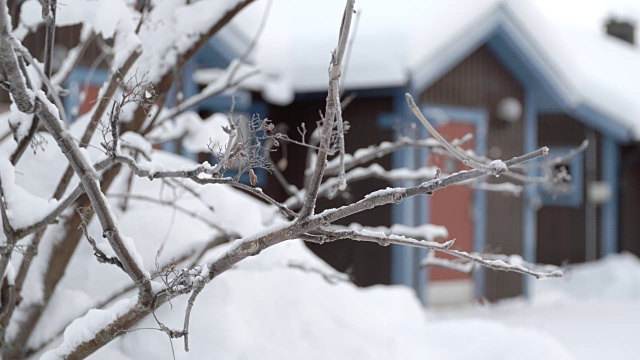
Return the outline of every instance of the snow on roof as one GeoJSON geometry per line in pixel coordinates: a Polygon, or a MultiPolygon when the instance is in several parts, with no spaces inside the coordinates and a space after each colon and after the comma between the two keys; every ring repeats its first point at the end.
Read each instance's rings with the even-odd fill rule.
{"type": "Polygon", "coordinates": [[[630,128],[635,139],[640,139],[640,49],[604,34],[594,36],[568,28],[558,36],[565,39],[571,38],[571,41],[565,41],[567,48],[573,55],[575,60],[570,68],[565,64],[559,64],[568,75],[573,77],[576,84],[576,89],[582,97],[583,102],[591,104],[597,109],[619,121],[626,127],[630,128]]]}
{"type": "MultiPolygon", "coordinates": [[[[579,4],[592,10],[584,19],[573,9],[566,8],[563,16],[549,16],[555,12],[555,4],[537,0],[462,0],[458,1],[408,0],[393,3],[383,0],[356,1],[356,7],[360,13],[353,47],[343,86],[349,89],[376,88],[404,86],[412,83],[414,73],[430,69],[433,63],[448,58],[442,55],[463,40],[483,31],[487,33],[502,20],[494,15],[501,14],[516,25],[537,52],[554,79],[567,93],[572,106],[585,104],[629,129],[634,139],[640,139],[640,88],[640,47],[630,45],[604,34],[602,21],[625,1],[614,1],[609,8],[603,3],[579,4]],[[584,25],[587,17],[594,27],[588,30],[584,25]],[[610,13],[602,13],[607,8],[610,13]]],[[[269,88],[286,94],[270,94],[269,89],[262,89],[268,101],[284,104],[293,101],[293,93],[324,91],[327,86],[327,70],[331,52],[336,45],[344,0],[304,2],[293,0],[273,1],[266,26],[252,58],[270,79],[269,88]]],[[[249,7],[235,19],[232,26],[241,29],[250,37],[254,36],[268,2],[263,1],[249,7]]],[[[640,7],[634,8],[626,17],[640,16],[640,7]]]]}
{"type": "Polygon", "coordinates": [[[608,35],[602,29],[596,32],[574,26],[573,24],[554,21],[544,16],[538,7],[528,1],[520,1],[516,7],[512,2],[508,9],[517,19],[529,36],[535,41],[549,65],[553,67],[566,83],[578,102],[590,106],[604,115],[616,121],[621,125],[629,129],[633,138],[640,141],[640,48],[608,35]]]}

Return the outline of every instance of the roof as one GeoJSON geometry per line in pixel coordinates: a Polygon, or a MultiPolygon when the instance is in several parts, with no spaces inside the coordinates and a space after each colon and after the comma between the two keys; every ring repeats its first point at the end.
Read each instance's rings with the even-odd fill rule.
{"type": "MultiPolygon", "coordinates": [[[[573,1],[581,10],[580,16],[568,16],[570,9],[566,8],[564,18],[555,12],[557,6],[541,0],[462,0],[456,1],[408,0],[391,3],[383,0],[357,1],[356,6],[360,11],[354,42],[343,85],[346,89],[354,89],[410,86],[419,87],[436,80],[482,42],[488,41],[498,27],[508,32],[554,88],[554,94],[570,109],[586,108],[614,121],[628,131],[630,139],[640,140],[640,48],[603,34],[602,23],[609,14],[604,12],[605,2],[587,5],[573,1]],[[591,29],[584,26],[583,11],[593,24],[591,29]]],[[[269,81],[254,81],[252,88],[261,88],[267,101],[283,104],[292,101],[295,93],[323,91],[327,86],[327,71],[331,50],[335,47],[344,0],[305,2],[293,0],[273,1],[266,26],[253,55],[253,60],[264,72],[269,81]]],[[[259,2],[240,14],[233,24],[253,37],[262,17],[267,1],[259,2]]],[[[627,2],[626,15],[635,14],[640,18],[640,7],[627,2]]],[[[608,4],[626,4],[622,0],[608,4]]]]}

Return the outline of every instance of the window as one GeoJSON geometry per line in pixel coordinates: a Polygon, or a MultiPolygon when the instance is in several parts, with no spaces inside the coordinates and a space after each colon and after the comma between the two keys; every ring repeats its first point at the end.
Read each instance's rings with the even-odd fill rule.
{"type": "Polygon", "coordinates": [[[552,163],[544,170],[546,174],[551,176],[551,181],[540,185],[540,192],[544,206],[564,206],[577,207],[581,206],[583,202],[584,184],[584,158],[583,153],[576,154],[571,157],[567,156],[572,148],[568,147],[550,147],[550,160],[557,159],[561,161],[552,163]]]}

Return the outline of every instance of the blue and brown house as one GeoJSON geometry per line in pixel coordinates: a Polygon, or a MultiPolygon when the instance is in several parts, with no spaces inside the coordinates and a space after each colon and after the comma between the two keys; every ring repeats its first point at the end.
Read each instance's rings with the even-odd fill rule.
{"type": "MultiPolygon", "coordinates": [[[[556,264],[578,263],[625,250],[640,255],[640,95],[640,50],[635,42],[635,23],[613,18],[600,24],[601,32],[589,32],[549,20],[531,1],[487,1],[479,2],[411,2],[410,9],[418,14],[394,19],[399,11],[381,3],[365,4],[346,73],[345,96],[355,92],[356,97],[343,114],[353,127],[346,139],[349,151],[394,138],[399,124],[413,122],[403,94],[411,93],[425,113],[450,140],[471,132],[475,138],[466,145],[485,157],[507,159],[547,145],[553,156],[564,156],[588,139],[588,149],[557,164],[569,172],[572,179],[559,190],[550,185],[526,184],[520,196],[461,187],[445,189],[428,198],[408,199],[401,204],[355,216],[348,221],[372,225],[433,223],[446,226],[461,249],[522,255],[527,261],[556,264]]],[[[310,5],[290,4],[271,10],[270,20],[280,22],[290,18],[291,27],[278,26],[270,32],[268,25],[256,55],[256,64],[264,62],[267,74],[282,84],[271,88],[288,89],[291,94],[274,98],[271,90],[252,87],[253,101],[266,105],[268,118],[288,124],[292,138],[300,121],[313,128],[326,95],[326,69],[336,30],[327,30],[327,36],[316,35],[338,22],[322,25],[310,5]],[[286,31],[294,27],[307,30],[296,37],[286,31]],[[285,58],[278,68],[277,54],[285,58]]],[[[354,242],[340,242],[328,245],[308,245],[339,270],[350,271],[358,285],[393,283],[411,285],[430,303],[466,301],[480,295],[491,300],[527,293],[527,281],[522,276],[482,270],[470,277],[439,269],[422,270],[418,265],[425,252],[400,246],[388,248],[354,242]]],[[[465,168],[459,164],[429,156],[424,149],[407,149],[379,161],[386,168],[436,164],[448,173],[465,168]]],[[[294,184],[301,185],[306,152],[289,148],[286,175],[294,184]]],[[[349,184],[353,199],[390,184],[375,180],[349,184]]],[[[271,178],[267,187],[273,192],[281,191],[271,178]]],[[[524,175],[538,177],[536,170],[524,170],[524,175]]],[[[324,205],[339,204],[339,199],[324,205]]]]}
{"type": "MultiPolygon", "coordinates": [[[[583,31],[547,18],[531,1],[409,1],[402,6],[376,1],[358,3],[363,9],[345,72],[344,95],[357,95],[344,113],[352,128],[346,136],[347,152],[398,137],[397,129],[414,122],[403,95],[410,92],[426,115],[449,139],[474,134],[466,146],[484,157],[507,159],[548,145],[553,156],[563,156],[588,139],[588,149],[562,162],[572,181],[562,184],[562,191],[537,184],[526,184],[519,196],[464,187],[453,187],[436,192],[433,196],[408,199],[398,205],[378,208],[347,220],[367,225],[418,224],[431,223],[445,226],[461,250],[521,254],[527,261],[556,264],[577,263],[625,250],[640,255],[640,48],[635,42],[636,29],[633,21],[609,19],[598,33],[583,31]]],[[[309,129],[314,128],[326,96],[328,62],[337,37],[343,1],[306,2],[283,0],[273,2],[266,26],[249,60],[262,70],[262,75],[240,86],[234,93],[214,97],[192,109],[204,116],[229,109],[233,94],[237,112],[256,113],[288,126],[290,137],[297,138],[297,126],[304,121],[309,129]]],[[[323,245],[309,244],[310,248],[336,268],[350,273],[358,285],[401,284],[412,286],[427,303],[469,301],[480,295],[491,300],[527,293],[527,281],[518,275],[479,270],[471,277],[439,269],[422,269],[419,265],[425,251],[401,246],[384,247],[356,242],[337,242],[323,245]]],[[[265,2],[258,2],[244,11],[181,70],[183,95],[189,97],[205,86],[211,70],[225,68],[251,45],[265,10],[265,2]]],[[[449,173],[465,168],[460,164],[429,155],[425,149],[408,148],[378,161],[385,169],[436,165],[449,173]]],[[[95,93],[108,74],[102,69],[90,70],[99,49],[91,49],[65,85],[73,92],[88,84],[95,93]]],[[[276,160],[285,155],[289,166],[283,172],[292,184],[302,186],[307,150],[288,145],[273,156],[276,160]]],[[[352,200],[391,184],[376,179],[348,184],[352,200]]],[[[274,179],[262,172],[259,185],[281,200],[287,196],[274,179]]],[[[76,43],[79,30],[71,28],[57,33],[62,45],[76,43]]],[[[319,206],[335,206],[350,198],[323,201],[319,206]]],[[[522,174],[534,177],[541,175],[530,168],[522,174]]],[[[207,161],[209,154],[186,154],[207,161]]],[[[30,40],[36,49],[40,38],[36,33],[30,40]]],[[[165,148],[184,152],[173,143],[165,148]]],[[[503,178],[486,181],[503,182],[503,178]]]]}

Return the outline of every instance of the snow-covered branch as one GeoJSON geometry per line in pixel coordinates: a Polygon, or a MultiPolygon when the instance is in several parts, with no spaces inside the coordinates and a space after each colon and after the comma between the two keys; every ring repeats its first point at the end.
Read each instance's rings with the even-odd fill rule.
{"type": "Polygon", "coordinates": [[[428,121],[424,116],[409,93],[406,93],[406,99],[409,107],[415,116],[423,125],[432,136],[450,153],[460,160],[464,164],[473,168],[474,169],[492,173],[494,175],[499,175],[502,168],[497,169],[495,166],[492,168],[477,162],[473,159],[467,156],[450,143],[441,135],[438,132],[428,121]]]}
{"type": "MultiPolygon", "coordinates": [[[[303,144],[313,153],[306,186],[298,191],[283,178],[279,179],[294,197],[283,204],[256,187],[254,168],[270,168],[272,162],[261,152],[273,150],[265,142],[290,139],[273,135],[274,125],[266,118],[254,117],[245,124],[231,114],[224,118],[224,134],[207,144],[198,143],[197,153],[206,145],[217,161],[195,164],[153,149],[152,144],[196,135],[193,140],[197,142],[213,127],[219,128],[220,113],[204,119],[188,110],[210,97],[234,87],[258,71],[247,64],[245,56],[234,61],[200,93],[163,110],[171,88],[177,89],[175,76],[193,54],[252,0],[141,3],[134,9],[131,2],[117,2],[112,20],[98,26],[82,20],[81,43],[73,49],[57,74],[51,79],[50,66],[52,41],[48,42],[44,70],[10,32],[5,0],[0,0],[0,62],[5,75],[3,86],[11,92],[12,114],[39,119],[63,155],[52,174],[67,168],[51,197],[47,193],[53,186],[39,192],[42,197],[32,196],[48,206],[29,218],[16,216],[13,193],[27,189],[13,186],[14,166],[3,166],[0,187],[0,213],[8,246],[0,261],[1,280],[9,280],[11,246],[31,233],[31,252],[22,260],[8,306],[0,303],[0,334],[3,358],[22,358],[26,351],[37,352],[53,345],[61,336],[57,326],[48,336],[34,335],[54,299],[61,293],[56,289],[68,269],[72,255],[118,266],[104,266],[128,281],[91,301],[92,309],[71,323],[69,318],[58,323],[66,329],[63,340],[42,358],[84,358],[124,333],[165,304],[180,295],[188,295],[182,329],[172,329],[156,318],[159,328],[172,338],[183,337],[188,352],[191,313],[195,311],[195,299],[206,294],[204,286],[242,261],[284,241],[299,239],[319,243],[347,240],[410,246],[445,253],[461,259],[460,267],[482,266],[503,271],[513,271],[538,277],[559,277],[562,272],[526,263],[517,258],[467,253],[451,249],[455,241],[446,241],[446,229],[429,225],[410,227],[395,225],[390,227],[336,226],[338,221],[383,205],[399,203],[412,196],[426,196],[451,185],[468,185],[490,190],[521,190],[511,185],[476,183],[479,178],[504,174],[525,162],[548,154],[546,147],[510,160],[478,160],[458,147],[469,137],[450,142],[435,131],[408,95],[408,105],[434,138],[415,140],[403,137],[346,154],[344,141],[349,119],[342,115],[341,86],[355,1],[347,0],[336,47],[330,61],[326,105],[314,137],[307,144],[302,130],[303,144]],[[91,111],[74,123],[73,134],[63,117],[66,112],[58,98],[59,88],[94,39],[109,45],[107,52],[113,56],[107,78],[91,111]],[[370,162],[405,147],[440,149],[474,168],[452,174],[441,174],[439,169],[425,166],[418,169],[385,169],[370,162]],[[409,180],[420,184],[374,191],[358,201],[336,208],[316,210],[318,198],[344,189],[348,183],[374,178],[395,182],[409,180]],[[265,201],[253,215],[263,222],[255,227],[246,219],[214,209],[210,199],[217,198],[221,187],[203,185],[224,185],[239,189],[265,201]],[[153,209],[152,221],[161,222],[160,212],[171,212],[171,223],[163,241],[155,226],[131,224],[131,217],[141,206],[111,208],[110,198],[145,202],[144,210],[153,209]],[[175,212],[183,214],[179,230],[191,227],[207,232],[202,237],[179,234],[184,243],[164,246],[172,231],[175,212]],[[141,258],[149,255],[145,236],[153,239],[153,249],[164,248],[168,255],[157,250],[155,266],[145,268],[141,258]],[[39,295],[17,306],[24,284],[30,279],[29,287],[38,289],[39,295]],[[146,227],[136,235],[136,242],[123,234],[136,226],[146,227]],[[174,9],[182,15],[208,14],[190,23],[190,15],[175,21],[174,9]],[[249,171],[251,186],[240,182],[239,176],[249,171]],[[102,129],[102,144],[93,139],[97,129],[102,129]],[[225,170],[239,170],[235,178],[225,177],[225,170]],[[96,233],[101,233],[110,247],[103,247],[96,233]],[[167,189],[176,195],[170,200],[163,200],[167,189]],[[137,289],[138,295],[113,303],[137,289]],[[278,209],[284,216],[275,216],[265,208],[278,209]],[[85,217],[76,211],[85,206],[89,210],[85,217]],[[74,173],[80,181],[74,189],[66,189],[75,182],[74,173]],[[41,90],[37,81],[44,83],[50,95],[41,90]],[[83,234],[87,241],[76,251],[83,234]],[[93,146],[104,154],[86,151],[93,146]]],[[[55,2],[44,2],[48,34],[55,23],[55,2]]],[[[242,208],[244,195],[233,192],[233,198],[219,200],[242,208]]],[[[26,155],[22,161],[37,169],[39,160],[26,155]]],[[[312,267],[296,267],[309,272],[312,267]]],[[[34,125],[25,121],[20,126],[34,125]]]]}
{"type": "Polygon", "coordinates": [[[320,236],[314,236],[308,237],[302,234],[302,238],[307,241],[319,243],[331,242],[343,239],[349,239],[357,241],[373,242],[383,246],[387,246],[391,244],[395,244],[409,246],[431,250],[449,249],[454,243],[453,239],[443,243],[439,243],[434,241],[416,239],[400,235],[392,234],[388,234],[382,231],[375,231],[363,229],[361,230],[320,230],[320,236]]]}
{"type": "Polygon", "coordinates": [[[132,157],[125,155],[116,155],[113,160],[127,165],[137,176],[152,179],[177,178],[182,178],[189,179],[198,184],[226,184],[246,191],[262,199],[275,206],[284,214],[289,217],[298,217],[295,213],[284,205],[276,201],[262,191],[262,189],[249,186],[239,182],[231,178],[220,178],[216,177],[216,173],[213,173],[214,167],[206,162],[193,168],[177,170],[164,170],[165,166],[158,162],[149,162],[142,164],[138,164],[132,157]]]}
{"type": "MultiPolygon", "coordinates": [[[[412,139],[408,137],[402,137],[397,140],[392,142],[385,141],[377,145],[373,145],[366,148],[359,149],[352,154],[345,154],[344,167],[346,171],[364,164],[371,161],[378,159],[394,152],[395,151],[405,147],[411,147],[431,149],[435,147],[440,147],[439,143],[432,138],[422,139],[412,139]]],[[[325,176],[337,176],[339,169],[339,159],[333,159],[328,162],[325,172],[325,176]]],[[[312,169],[306,170],[311,171],[312,169]]]]}
{"type": "Polygon", "coordinates": [[[258,74],[259,70],[236,60],[232,62],[221,76],[213,82],[209,84],[199,93],[187,99],[174,108],[161,113],[160,117],[155,119],[155,124],[153,121],[147,128],[150,130],[155,126],[160,124],[180,114],[210,98],[220,94],[228,90],[237,86],[247,79],[258,74]]]}
{"type": "MultiPolygon", "coordinates": [[[[94,169],[71,136],[63,127],[60,118],[58,117],[59,109],[50,103],[42,91],[35,90],[28,94],[24,80],[20,73],[16,72],[9,75],[9,80],[12,84],[12,88],[23,89],[12,92],[16,102],[21,103],[23,108],[28,112],[33,110],[43,121],[46,128],[56,141],[58,145],[81,180],[85,191],[90,199],[103,227],[104,233],[129,276],[141,287],[141,295],[146,301],[150,301],[151,286],[148,277],[142,266],[141,261],[136,253],[131,240],[126,238],[121,235],[114,217],[99,186],[98,177],[94,169]]],[[[16,54],[12,42],[14,40],[6,30],[9,26],[6,11],[6,5],[3,0],[0,4],[0,43],[3,51],[0,55],[0,63],[6,70],[15,67],[16,54]]],[[[26,49],[20,48],[23,55],[26,49]]]]}
{"type": "MultiPolygon", "coordinates": [[[[354,168],[345,174],[344,179],[350,183],[373,178],[384,180],[391,182],[406,180],[418,181],[422,182],[433,179],[437,172],[435,168],[430,167],[426,167],[414,170],[406,168],[400,168],[388,170],[384,169],[381,165],[374,163],[365,168],[362,167],[354,168]]],[[[318,191],[318,197],[331,197],[339,190],[340,180],[338,177],[330,177],[320,187],[318,191]]],[[[284,204],[293,209],[299,208],[304,197],[304,190],[289,198],[284,204]]]]}
{"type": "Polygon", "coordinates": [[[474,270],[477,266],[481,266],[495,270],[507,272],[515,272],[532,276],[536,278],[550,278],[563,276],[563,271],[556,266],[532,264],[525,261],[518,255],[512,255],[480,254],[448,249],[439,251],[453,256],[466,262],[459,262],[435,257],[433,254],[428,254],[426,258],[421,262],[421,266],[438,266],[462,272],[469,273],[474,270]]]}

